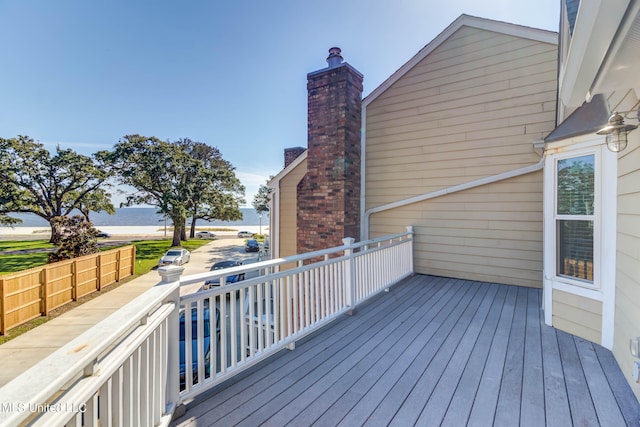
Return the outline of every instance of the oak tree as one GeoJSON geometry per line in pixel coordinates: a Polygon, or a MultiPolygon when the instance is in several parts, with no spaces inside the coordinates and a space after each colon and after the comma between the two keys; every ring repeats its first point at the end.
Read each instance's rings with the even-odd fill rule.
{"type": "Polygon", "coordinates": [[[97,157],[90,157],[79,154],[70,149],[62,149],[58,146],[54,153],[50,153],[43,145],[26,136],[18,136],[17,138],[5,139],[0,138],[0,179],[5,187],[0,204],[0,216],[15,213],[32,213],[46,220],[51,226],[51,243],[58,244],[62,236],[62,230],[56,218],[67,217],[75,209],[79,209],[83,206],[97,206],[91,201],[97,193],[101,201],[100,209],[113,213],[113,207],[109,200],[110,195],[104,190],[109,186],[108,181],[111,174],[109,167],[97,157]]]}
{"type": "MultiPolygon", "coordinates": [[[[197,212],[211,212],[209,208],[219,191],[226,188],[228,182],[233,182],[235,177],[231,164],[223,160],[217,149],[207,150],[205,144],[197,143],[185,139],[175,142],[167,142],[157,138],[138,135],[127,135],[117,144],[113,152],[100,154],[112,162],[121,183],[133,187],[134,191],[127,193],[125,205],[137,205],[144,204],[157,207],[159,212],[169,218],[173,224],[173,246],[179,246],[182,240],[186,240],[186,220],[189,215],[202,218],[203,214],[197,212]]],[[[220,215],[235,216],[232,204],[226,204],[220,215]]],[[[234,188],[238,191],[244,190],[238,183],[234,188]]]]}

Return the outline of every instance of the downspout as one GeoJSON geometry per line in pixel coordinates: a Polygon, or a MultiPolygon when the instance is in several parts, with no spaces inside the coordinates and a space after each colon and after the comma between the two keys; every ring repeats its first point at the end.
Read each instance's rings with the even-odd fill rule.
{"type": "Polygon", "coordinates": [[[538,171],[543,169],[545,160],[545,154],[543,150],[544,142],[534,142],[534,151],[542,153],[541,159],[535,164],[491,176],[456,185],[439,190],[372,208],[366,211],[363,216],[362,227],[363,228],[361,239],[365,240],[369,239],[370,218],[372,214],[396,208],[450,194],[489,184],[538,171]]]}
{"type": "Polygon", "coordinates": [[[360,158],[361,162],[360,167],[361,167],[360,176],[361,181],[360,184],[360,242],[368,239],[368,217],[366,217],[365,207],[366,183],[366,108],[367,104],[363,101],[361,116],[361,137],[360,158]]]}

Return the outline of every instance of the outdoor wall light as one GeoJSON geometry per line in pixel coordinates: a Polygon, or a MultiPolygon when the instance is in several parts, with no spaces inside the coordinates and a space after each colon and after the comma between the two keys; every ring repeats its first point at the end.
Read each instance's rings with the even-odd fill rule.
{"type": "Polygon", "coordinates": [[[622,116],[618,113],[614,111],[608,121],[608,125],[596,132],[599,135],[606,135],[606,143],[609,150],[613,152],[619,152],[624,150],[627,145],[627,133],[637,128],[637,125],[625,124],[622,116]]]}

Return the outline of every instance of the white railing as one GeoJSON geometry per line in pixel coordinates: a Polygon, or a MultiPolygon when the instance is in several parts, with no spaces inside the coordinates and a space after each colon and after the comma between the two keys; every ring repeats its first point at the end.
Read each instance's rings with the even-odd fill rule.
{"type": "Polygon", "coordinates": [[[178,313],[179,289],[177,285],[160,285],[151,289],[49,356],[0,389],[0,425],[14,426],[26,424],[42,426],[153,425],[168,425],[179,398],[177,381],[179,358],[177,346],[168,344],[178,341],[178,313]]]}
{"type": "Polygon", "coordinates": [[[284,348],[293,349],[296,341],[341,315],[354,310],[355,306],[412,273],[413,234],[410,229],[405,233],[358,243],[346,238],[343,246],[300,255],[182,277],[182,267],[160,267],[161,282],[0,389],[0,425],[14,426],[28,423],[34,425],[135,425],[144,426],[167,425],[179,404],[216,385],[284,348]],[[215,280],[220,280],[220,286],[180,297],[180,286],[215,280]],[[225,283],[234,275],[248,276],[236,283],[225,283]]]}
{"type": "MultiPolygon", "coordinates": [[[[180,368],[181,398],[185,400],[192,398],[284,348],[293,348],[296,341],[345,313],[352,311],[357,305],[413,273],[412,236],[410,231],[355,244],[353,239],[344,239],[344,246],[228,269],[215,276],[223,281],[222,286],[181,297],[181,326],[188,323],[183,319],[192,319],[191,327],[182,326],[184,342],[193,344],[183,345],[180,368]],[[255,270],[266,271],[256,277],[230,284],[225,284],[225,278],[243,274],[248,275],[255,270]]],[[[200,283],[213,277],[210,272],[180,278],[181,285],[200,283]]]]}

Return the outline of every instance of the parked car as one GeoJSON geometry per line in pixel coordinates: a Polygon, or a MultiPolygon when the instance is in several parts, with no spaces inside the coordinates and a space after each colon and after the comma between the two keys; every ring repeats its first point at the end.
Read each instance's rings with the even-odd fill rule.
{"type": "MultiPolygon", "coordinates": [[[[205,378],[210,376],[210,353],[211,347],[210,316],[209,301],[205,299],[202,319],[203,329],[203,347],[205,350],[205,378]]],[[[180,314],[179,346],[180,380],[180,388],[184,390],[186,381],[185,377],[186,365],[186,354],[185,343],[186,339],[185,322],[185,312],[183,309],[180,314]]],[[[192,309],[191,332],[191,343],[192,348],[191,353],[192,357],[191,360],[194,383],[198,382],[198,356],[197,349],[198,345],[197,336],[197,311],[192,309]]],[[[220,314],[218,308],[215,308],[216,339],[219,339],[220,333],[220,314]]]]}
{"type": "MultiPolygon", "coordinates": [[[[210,272],[211,271],[234,267],[242,265],[242,261],[232,260],[227,260],[225,261],[217,262],[210,268],[210,272]]],[[[245,273],[238,274],[232,275],[226,277],[226,284],[236,283],[245,279],[245,273]]],[[[220,278],[210,280],[206,281],[204,285],[204,289],[207,289],[212,286],[220,286],[220,278]]]]}
{"type": "Polygon", "coordinates": [[[97,231],[96,237],[101,238],[108,238],[112,236],[108,233],[98,230],[97,231]]]}
{"type": "Polygon", "coordinates": [[[159,262],[159,266],[170,265],[182,265],[190,261],[190,252],[183,248],[174,248],[169,250],[160,258],[159,262]]]}
{"type": "Polygon", "coordinates": [[[254,233],[247,231],[239,231],[237,235],[238,238],[252,238],[254,234],[254,233]]]}
{"type": "Polygon", "coordinates": [[[259,243],[254,239],[248,239],[245,245],[245,251],[248,252],[259,252],[260,248],[259,243]]]}
{"type": "Polygon", "coordinates": [[[202,239],[214,239],[216,236],[216,234],[212,232],[208,231],[200,231],[196,233],[196,237],[202,239]]]}

